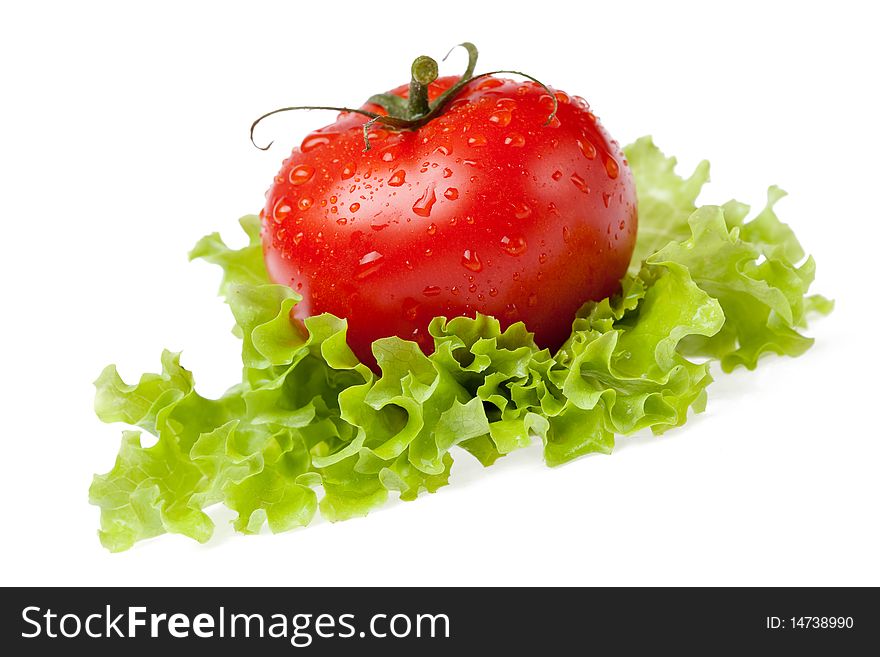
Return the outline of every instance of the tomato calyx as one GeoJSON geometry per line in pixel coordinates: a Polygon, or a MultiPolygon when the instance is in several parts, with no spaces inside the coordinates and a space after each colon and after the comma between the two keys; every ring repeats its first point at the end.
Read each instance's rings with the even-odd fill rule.
{"type": "Polygon", "coordinates": [[[387,113],[381,114],[362,109],[333,106],[293,106],[280,108],[264,114],[256,119],[250,127],[250,138],[253,145],[260,150],[268,150],[275,141],[270,142],[265,146],[258,146],[254,140],[254,131],[257,125],[268,117],[287,111],[312,110],[329,110],[359,114],[368,118],[363,127],[364,153],[370,150],[370,130],[378,123],[393,131],[415,130],[441,115],[467,84],[478,79],[498,74],[512,74],[524,77],[543,87],[553,100],[553,107],[544,125],[549,125],[557,113],[558,101],[547,85],[531,75],[516,70],[498,70],[474,75],[478,56],[476,45],[466,41],[449,50],[443,61],[458,47],[464,48],[468,54],[467,68],[457,82],[431,102],[428,98],[428,86],[438,78],[438,62],[425,54],[416,58],[411,67],[411,80],[407,98],[388,93],[372,95],[367,101],[382,108],[387,113]]]}

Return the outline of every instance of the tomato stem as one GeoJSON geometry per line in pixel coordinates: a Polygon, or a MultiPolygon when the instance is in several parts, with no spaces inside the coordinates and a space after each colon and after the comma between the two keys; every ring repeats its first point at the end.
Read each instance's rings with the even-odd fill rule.
{"type": "Polygon", "coordinates": [[[275,140],[271,141],[264,147],[257,145],[254,139],[254,131],[257,125],[263,120],[276,114],[289,111],[310,110],[330,110],[340,112],[347,112],[359,114],[367,117],[371,119],[376,119],[379,115],[365,110],[345,107],[329,106],[295,106],[280,108],[264,114],[255,120],[250,127],[250,139],[253,145],[260,150],[266,151],[271,147],[275,140]]]}
{"type": "Polygon", "coordinates": [[[407,118],[411,120],[429,113],[430,107],[428,96],[428,86],[438,78],[438,64],[432,57],[422,55],[416,58],[413,63],[411,69],[412,76],[409,88],[408,111],[407,118]]]}
{"type": "MultiPolygon", "coordinates": [[[[299,106],[282,108],[262,115],[251,126],[250,135],[252,143],[261,150],[267,150],[273,142],[264,147],[257,146],[253,137],[255,127],[264,119],[280,112],[319,109],[357,113],[368,118],[363,127],[365,152],[370,150],[370,130],[377,123],[397,131],[414,130],[426,124],[444,112],[447,106],[466,85],[475,80],[501,73],[510,73],[522,76],[542,86],[553,100],[553,107],[544,125],[550,124],[556,114],[558,103],[553,91],[539,80],[525,73],[511,70],[500,70],[474,75],[478,54],[477,48],[471,43],[466,42],[455,46],[464,48],[468,54],[468,64],[465,72],[455,83],[431,102],[428,98],[428,86],[438,78],[438,64],[433,58],[426,56],[417,57],[412,64],[408,99],[386,93],[373,96],[367,101],[384,109],[387,114],[383,115],[361,109],[326,106],[299,106]]],[[[450,55],[451,49],[444,59],[450,55]]]]}

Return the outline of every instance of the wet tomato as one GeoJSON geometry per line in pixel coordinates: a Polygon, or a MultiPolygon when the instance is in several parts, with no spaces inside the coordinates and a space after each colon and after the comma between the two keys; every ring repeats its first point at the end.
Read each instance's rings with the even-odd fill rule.
{"type": "MultiPolygon", "coordinates": [[[[548,124],[555,100],[541,84],[485,77],[470,80],[440,114],[417,129],[396,131],[377,124],[369,134],[370,150],[364,151],[363,125],[369,117],[349,112],[340,114],[335,123],[309,134],[284,162],[262,210],[264,256],[271,280],[291,286],[303,299],[294,310],[298,317],[328,312],[348,320],[350,346],[364,362],[375,365],[370,344],[379,337],[396,335],[432,348],[427,328],[432,317],[487,314],[498,318],[504,326],[523,320],[540,347],[558,348],[570,334],[572,318],[584,302],[614,294],[629,264],[636,238],[637,214],[634,182],[621,150],[601,126],[585,101],[555,90],[556,114],[548,124]]],[[[434,99],[458,80],[447,76],[427,85],[428,97],[434,99]]],[[[401,86],[390,93],[405,98],[409,88],[401,86]]],[[[363,109],[384,115],[379,106],[367,103],[363,109]]]]}

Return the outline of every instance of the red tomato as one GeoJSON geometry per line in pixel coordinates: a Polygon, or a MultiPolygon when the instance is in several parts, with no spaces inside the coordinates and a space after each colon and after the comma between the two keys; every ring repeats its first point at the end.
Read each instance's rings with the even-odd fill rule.
{"type": "MultiPolygon", "coordinates": [[[[263,246],[270,279],[290,286],[304,298],[294,311],[297,318],[327,312],[348,320],[350,345],[358,358],[375,367],[370,344],[379,337],[395,335],[414,340],[427,350],[433,345],[426,328],[433,317],[486,314],[497,317],[504,326],[522,320],[541,347],[556,349],[568,338],[575,313],[585,301],[602,299],[616,292],[631,259],[637,231],[636,193],[630,171],[618,144],[610,139],[584,100],[557,91],[557,116],[545,126],[554,101],[540,84],[487,77],[471,81],[441,115],[416,130],[395,132],[379,126],[370,135],[371,150],[364,152],[363,115],[343,112],[333,124],[309,134],[284,162],[263,208],[263,246]]],[[[431,100],[457,81],[456,77],[440,78],[428,87],[431,100]]],[[[406,85],[390,93],[406,97],[406,85]]],[[[378,106],[369,104],[364,109],[385,114],[378,106]]]]}

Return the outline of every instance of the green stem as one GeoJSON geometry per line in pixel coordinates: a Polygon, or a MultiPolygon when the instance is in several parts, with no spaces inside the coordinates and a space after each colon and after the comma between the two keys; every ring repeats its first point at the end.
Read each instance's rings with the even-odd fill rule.
{"type": "Polygon", "coordinates": [[[396,131],[414,130],[426,124],[444,112],[447,106],[469,82],[499,73],[513,73],[538,83],[553,98],[553,107],[544,125],[548,125],[556,114],[558,102],[550,88],[532,76],[518,71],[502,70],[473,75],[477,61],[478,49],[471,43],[465,42],[458,45],[468,52],[468,67],[459,80],[430,102],[428,96],[428,87],[438,78],[438,63],[429,56],[417,57],[410,68],[412,76],[407,99],[391,94],[377,94],[371,97],[368,102],[382,107],[388,114],[382,115],[361,109],[326,106],[298,106],[281,108],[265,114],[252,123],[250,134],[251,140],[258,149],[267,150],[273,142],[264,147],[257,146],[253,136],[255,127],[264,119],[278,113],[295,110],[310,110],[319,109],[360,114],[370,119],[363,124],[364,152],[370,150],[370,129],[378,123],[396,131]]]}
{"type": "Polygon", "coordinates": [[[295,106],[280,108],[264,114],[254,121],[250,128],[250,139],[253,145],[260,150],[268,150],[274,142],[274,140],[264,147],[258,146],[254,140],[254,131],[257,125],[265,119],[276,114],[289,111],[308,110],[330,110],[340,112],[346,112],[359,114],[367,117],[371,119],[375,119],[380,115],[360,109],[344,107],[328,106],[295,106]]]}
{"type": "Polygon", "coordinates": [[[426,56],[420,56],[415,59],[411,69],[412,77],[409,88],[408,113],[408,118],[413,119],[427,114],[430,110],[428,95],[428,86],[438,78],[438,64],[433,58],[426,56]]]}

